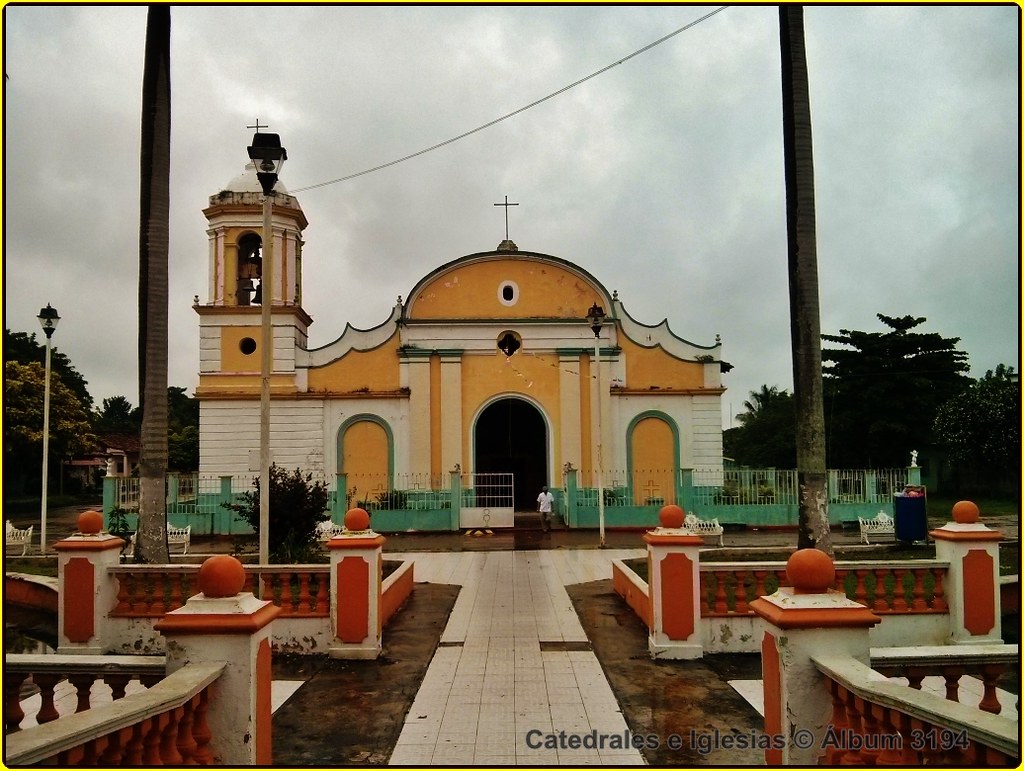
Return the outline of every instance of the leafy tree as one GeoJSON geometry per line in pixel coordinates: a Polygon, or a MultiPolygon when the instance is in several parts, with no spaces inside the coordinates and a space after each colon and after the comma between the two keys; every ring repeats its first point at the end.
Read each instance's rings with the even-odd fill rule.
{"type": "Polygon", "coordinates": [[[196,398],[187,396],[185,387],[168,386],[168,427],[171,434],[177,433],[186,427],[192,426],[198,428],[199,424],[199,402],[196,398]]]}
{"type": "Polygon", "coordinates": [[[180,431],[170,434],[168,438],[168,470],[180,472],[191,472],[199,470],[199,429],[195,426],[183,426],[180,431]]]}
{"type": "Polygon", "coordinates": [[[844,347],[823,349],[824,382],[829,422],[829,462],[832,467],[893,467],[906,465],[909,451],[929,441],[936,414],[940,406],[963,391],[969,384],[967,354],[955,348],[960,338],[943,338],[940,334],[915,331],[927,319],[913,316],[893,317],[878,314],[878,318],[889,330],[882,332],[840,330],[840,335],[822,335],[823,339],[844,347]]]}
{"type": "Polygon", "coordinates": [[[775,386],[763,385],[759,392],[751,392],[750,399],[744,402],[745,412],[736,416],[741,425],[723,433],[725,453],[742,465],[757,468],[794,468],[796,459],[795,432],[795,415],[793,397],[785,390],[780,390],[775,386]]]}
{"type": "Polygon", "coordinates": [[[970,479],[977,483],[991,485],[1005,479],[1015,480],[1019,490],[1021,451],[1021,421],[1020,386],[1012,367],[1001,364],[993,371],[988,371],[982,379],[976,381],[967,389],[940,407],[934,421],[934,434],[937,444],[945,450],[957,473],[957,482],[961,484],[970,479]]]}
{"type": "MultiPolygon", "coordinates": [[[[312,561],[317,555],[319,548],[315,530],[317,524],[327,519],[328,491],[323,481],[312,482],[312,473],[304,474],[297,468],[290,473],[272,463],[270,470],[270,508],[268,520],[270,531],[270,562],[275,563],[292,564],[312,561]]],[[[253,490],[241,494],[243,504],[221,504],[226,508],[235,511],[258,535],[260,524],[260,479],[255,477],[253,490]]]]}
{"type": "MultiPolygon", "coordinates": [[[[25,365],[36,363],[43,365],[45,360],[45,343],[37,343],[35,333],[13,332],[5,328],[3,344],[3,357],[5,362],[12,361],[25,365]]],[[[66,387],[74,393],[88,413],[92,408],[94,400],[87,390],[87,382],[71,363],[68,357],[55,346],[51,346],[51,377],[59,377],[66,387]]]]}
{"type": "Polygon", "coordinates": [[[141,416],[138,410],[134,408],[126,397],[120,395],[103,399],[102,408],[94,414],[93,425],[96,433],[129,433],[137,436],[140,429],[141,416]]]}
{"type": "MultiPolygon", "coordinates": [[[[41,478],[41,468],[45,374],[43,365],[35,362],[25,365],[11,360],[4,363],[4,444],[3,449],[5,486],[11,491],[26,492],[29,484],[38,482],[41,478]]],[[[50,392],[49,459],[55,467],[64,458],[91,450],[93,442],[88,414],[77,394],[65,384],[59,374],[51,372],[50,392]]]]}

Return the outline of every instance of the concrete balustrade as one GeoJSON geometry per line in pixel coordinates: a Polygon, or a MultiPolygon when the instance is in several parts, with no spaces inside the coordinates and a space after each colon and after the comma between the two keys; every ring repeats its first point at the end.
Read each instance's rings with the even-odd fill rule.
{"type": "Polygon", "coordinates": [[[58,653],[98,654],[106,652],[106,616],[116,603],[116,586],[106,579],[107,570],[118,565],[124,540],[101,532],[103,521],[101,513],[86,510],[78,518],[78,533],[55,544],[58,561],[58,653]]]}
{"type": "Polygon", "coordinates": [[[870,657],[868,629],[881,619],[864,606],[829,588],[835,580],[835,568],[829,556],[819,550],[805,549],[796,552],[787,563],[787,577],[791,586],[781,587],[773,594],[753,600],[750,607],[766,624],[761,640],[765,733],[780,740],[764,750],[767,765],[817,765],[824,752],[826,732],[832,722],[832,700],[812,659],[814,654],[824,651],[867,664],[870,657]]]}
{"type": "Polygon", "coordinates": [[[192,597],[182,607],[168,613],[155,627],[167,640],[167,670],[172,673],[192,663],[224,662],[224,669],[210,698],[207,721],[216,741],[211,745],[212,763],[219,765],[269,765],[272,761],[271,726],[271,666],[270,625],[282,610],[269,601],[256,599],[250,592],[242,592],[245,581],[244,567],[234,557],[219,555],[205,560],[198,574],[199,594],[192,597]]]}
{"type": "Polygon", "coordinates": [[[331,555],[332,603],[334,610],[334,638],[330,644],[329,655],[333,658],[356,659],[376,658],[381,653],[383,622],[382,584],[382,548],[386,538],[369,529],[370,515],[363,509],[353,508],[345,514],[345,531],[329,540],[327,545],[331,555]],[[346,587],[343,595],[337,590],[340,586],[346,587]]]}
{"type": "Polygon", "coordinates": [[[979,522],[980,512],[972,501],[959,501],[952,509],[953,520],[929,533],[936,543],[936,557],[949,563],[946,585],[950,618],[950,629],[946,643],[983,644],[1002,641],[1001,622],[998,545],[1003,535],[979,522]]]}
{"type": "MultiPolygon", "coordinates": [[[[413,592],[413,563],[402,565],[387,582],[381,581],[383,538],[360,523],[346,529],[331,546],[332,564],[245,566],[244,590],[281,608],[279,620],[274,626],[271,642],[273,649],[299,653],[331,652],[332,657],[371,658],[380,654],[383,626],[413,592]]],[[[79,526],[86,530],[57,544],[59,575],[57,583],[60,653],[159,655],[165,651],[165,639],[154,627],[155,622],[185,605],[188,598],[196,593],[199,565],[124,565],[118,560],[123,540],[99,531],[102,518],[93,511],[79,526]]]]}
{"type": "MultiPolygon", "coordinates": [[[[876,647],[907,645],[988,644],[1001,641],[1000,584],[997,574],[1000,533],[974,521],[974,505],[962,501],[953,521],[933,531],[938,560],[835,561],[833,587],[881,618],[869,631],[870,644],[876,647]],[[971,521],[957,521],[966,515],[971,521]]],[[[752,609],[753,600],[789,585],[784,562],[699,562],[699,543],[688,543],[685,531],[664,525],[643,536],[649,547],[647,582],[620,561],[613,562],[613,587],[651,630],[651,655],[683,657],[676,636],[685,631],[688,657],[721,652],[753,652],[759,649],[763,623],[752,609]],[[695,590],[696,601],[688,601],[695,590]],[[676,645],[675,654],[667,648],[676,645]]],[[[663,507],[672,512],[672,525],[678,518],[679,506],[663,507]]]]}
{"type": "Polygon", "coordinates": [[[649,648],[652,658],[689,659],[700,658],[703,654],[699,616],[699,550],[703,544],[702,537],[683,529],[684,515],[681,507],[671,504],[663,507],[659,513],[661,526],[645,534],[644,539],[648,549],[649,599],[651,611],[649,648]]]}

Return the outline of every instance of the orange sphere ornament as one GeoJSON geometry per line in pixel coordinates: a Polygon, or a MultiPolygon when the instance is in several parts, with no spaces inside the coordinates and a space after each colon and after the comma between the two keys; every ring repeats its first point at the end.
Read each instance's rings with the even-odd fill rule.
{"type": "Polygon", "coordinates": [[[92,510],[81,512],[77,519],[77,525],[79,533],[86,535],[95,535],[99,534],[103,527],[104,522],[102,513],[92,510]]]}
{"type": "Polygon", "coordinates": [[[685,516],[684,510],[679,506],[675,504],[667,504],[660,509],[659,514],[659,519],[660,523],[663,528],[676,529],[681,528],[683,524],[685,516]]]}
{"type": "Polygon", "coordinates": [[[956,502],[952,508],[952,515],[955,522],[962,524],[972,524],[978,522],[980,515],[980,509],[973,501],[966,500],[956,502]]]}
{"type": "Polygon", "coordinates": [[[229,555],[216,555],[205,560],[198,571],[198,583],[200,591],[208,598],[218,598],[233,597],[241,591],[245,582],[245,574],[243,566],[239,560],[229,555]]]}
{"type": "Polygon", "coordinates": [[[356,507],[347,511],[344,517],[344,525],[347,531],[364,531],[369,529],[370,523],[370,515],[365,509],[356,507]]]}
{"type": "Polygon", "coordinates": [[[831,558],[821,550],[810,548],[804,548],[793,553],[787,562],[786,573],[790,583],[797,594],[824,593],[833,585],[835,578],[835,567],[831,558]]]}

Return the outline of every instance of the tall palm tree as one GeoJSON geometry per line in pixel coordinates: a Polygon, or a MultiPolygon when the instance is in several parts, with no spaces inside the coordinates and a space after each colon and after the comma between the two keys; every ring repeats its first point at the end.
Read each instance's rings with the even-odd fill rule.
{"type": "Polygon", "coordinates": [[[140,496],[136,559],[141,562],[167,563],[169,559],[166,531],[166,507],[165,484],[168,449],[168,391],[167,386],[168,354],[168,268],[169,234],[170,119],[171,107],[170,74],[170,7],[166,5],[149,5],[144,65],[141,136],[139,319],[139,387],[142,421],[139,467],[140,496]]]}
{"type": "Polygon", "coordinates": [[[783,119],[791,330],[793,362],[798,484],[799,488],[798,548],[819,548],[832,555],[828,515],[821,362],[821,348],[816,246],[812,136],[802,5],[782,4],[779,9],[781,54],[783,119]]]}
{"type": "Polygon", "coordinates": [[[788,398],[786,390],[780,391],[777,386],[770,386],[763,384],[759,391],[750,391],[750,399],[744,400],[743,405],[746,411],[736,416],[740,423],[745,425],[756,420],[773,402],[781,397],[788,398]]]}

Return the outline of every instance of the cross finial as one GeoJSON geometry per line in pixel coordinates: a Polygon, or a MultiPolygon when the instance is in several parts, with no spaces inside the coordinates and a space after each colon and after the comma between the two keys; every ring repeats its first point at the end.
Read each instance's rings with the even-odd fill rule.
{"type": "Polygon", "coordinates": [[[507,241],[509,240],[508,219],[508,206],[518,206],[520,203],[508,203],[508,197],[506,194],[504,203],[495,203],[494,206],[501,206],[505,207],[505,227],[506,225],[505,240],[507,241]]]}
{"type": "Polygon", "coordinates": [[[255,125],[246,126],[250,129],[255,129],[258,134],[261,128],[269,128],[269,125],[261,125],[259,120],[257,117],[255,125]]]}

